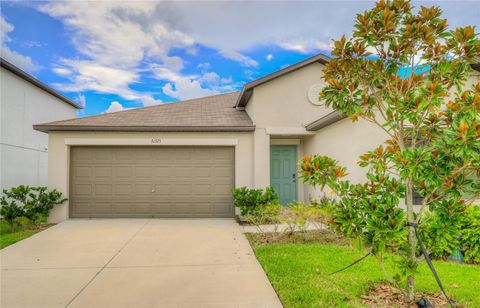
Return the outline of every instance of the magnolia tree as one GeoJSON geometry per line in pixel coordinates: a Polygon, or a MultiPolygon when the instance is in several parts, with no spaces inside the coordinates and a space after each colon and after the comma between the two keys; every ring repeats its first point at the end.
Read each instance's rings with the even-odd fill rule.
{"type": "Polygon", "coordinates": [[[332,222],[338,232],[360,239],[380,261],[389,280],[403,291],[409,302],[415,299],[415,272],[422,259],[414,228],[427,239],[432,237],[428,222],[434,221],[443,233],[435,240],[446,241],[455,239],[457,223],[467,206],[479,198],[480,154],[480,82],[466,88],[465,84],[475,61],[480,53],[479,35],[469,26],[450,31],[438,7],[421,7],[416,14],[407,0],[386,1],[376,2],[374,8],[357,16],[352,38],[348,39],[344,36],[334,43],[333,58],[324,69],[325,86],[320,94],[328,106],[356,121],[361,118],[379,127],[387,137],[385,143],[359,157],[359,165],[367,169],[365,183],[352,183],[344,178],[348,171],[331,158],[319,155],[307,156],[300,163],[300,175],[304,181],[322,189],[328,186],[337,196],[332,222]],[[385,254],[401,256],[397,275],[388,275],[383,266],[385,254]],[[414,209],[414,191],[423,198],[419,209],[414,209]]]}

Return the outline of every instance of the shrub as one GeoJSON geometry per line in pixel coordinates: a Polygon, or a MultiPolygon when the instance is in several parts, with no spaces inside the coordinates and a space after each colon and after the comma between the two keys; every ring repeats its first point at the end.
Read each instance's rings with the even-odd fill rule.
{"type": "Polygon", "coordinates": [[[471,206],[466,209],[456,224],[447,224],[443,223],[443,219],[437,214],[427,213],[424,218],[425,228],[421,235],[425,240],[426,245],[430,252],[435,258],[444,259],[453,254],[457,250],[461,250],[464,254],[465,261],[471,263],[480,263],[480,207],[476,206],[471,206]]]}
{"type": "Polygon", "coordinates": [[[7,202],[4,203],[2,198],[2,204],[1,202],[2,207],[0,209],[0,213],[3,217],[8,223],[13,231],[14,226],[13,222],[14,222],[16,218],[21,217],[24,213],[22,208],[18,207],[16,203],[12,201],[12,202],[7,203],[7,202]]]}
{"type": "Polygon", "coordinates": [[[290,204],[282,210],[279,216],[279,221],[287,226],[287,232],[292,233],[297,230],[302,232],[306,232],[310,224],[313,224],[318,229],[322,220],[323,222],[324,215],[321,209],[314,205],[307,205],[301,202],[297,201],[290,204]]]}
{"type": "Polygon", "coordinates": [[[30,197],[29,201],[28,208],[31,214],[27,216],[31,219],[35,219],[36,214],[41,214],[48,218],[50,210],[55,206],[63,203],[69,199],[63,198],[63,194],[55,189],[50,191],[45,187],[32,187],[28,197],[30,197]]]}
{"type": "Polygon", "coordinates": [[[43,215],[45,214],[37,213],[33,221],[34,225],[39,225],[46,224],[47,222],[47,216],[43,215]]]}
{"type": "Polygon", "coordinates": [[[336,200],[325,196],[323,196],[319,199],[313,198],[310,201],[310,203],[314,208],[315,206],[317,218],[312,221],[316,226],[317,229],[321,229],[328,225],[332,223],[332,214],[335,208],[336,200]]]}
{"type": "Polygon", "coordinates": [[[261,199],[261,203],[266,205],[267,204],[279,204],[279,197],[275,192],[272,187],[266,187],[265,191],[262,195],[261,199]]]}
{"type": "Polygon", "coordinates": [[[13,224],[15,227],[19,227],[20,229],[24,229],[32,225],[32,221],[28,219],[28,218],[24,216],[19,216],[21,217],[16,217],[13,222],[13,224]]]}
{"type": "Polygon", "coordinates": [[[458,220],[453,223],[447,223],[439,214],[428,212],[424,216],[424,229],[420,231],[421,235],[425,242],[425,245],[429,251],[430,255],[436,258],[440,258],[445,259],[457,249],[460,247],[460,221],[458,220]]]}
{"type": "Polygon", "coordinates": [[[276,203],[269,203],[264,206],[259,208],[256,212],[245,215],[245,220],[250,223],[254,225],[271,224],[277,224],[279,221],[279,214],[284,207],[276,203]]]}
{"type": "MultiPolygon", "coordinates": [[[[50,211],[55,205],[61,204],[67,200],[67,199],[63,197],[62,193],[56,190],[49,191],[46,187],[33,187],[21,185],[20,186],[11,188],[10,190],[3,190],[3,194],[0,200],[1,207],[0,212],[5,219],[12,227],[16,219],[20,217],[24,217],[34,223],[44,222],[50,211]]],[[[25,222],[25,220],[21,219],[19,221],[25,222]]]]}
{"type": "Polygon", "coordinates": [[[246,187],[242,187],[233,189],[232,192],[236,207],[240,208],[241,214],[242,216],[251,215],[255,215],[259,213],[267,204],[278,204],[279,200],[278,196],[271,187],[267,187],[264,192],[262,189],[251,189],[246,187]]]}
{"type": "Polygon", "coordinates": [[[466,210],[464,220],[463,218],[461,229],[461,239],[462,247],[464,251],[465,261],[475,263],[480,263],[480,206],[472,206],[466,210]]]}

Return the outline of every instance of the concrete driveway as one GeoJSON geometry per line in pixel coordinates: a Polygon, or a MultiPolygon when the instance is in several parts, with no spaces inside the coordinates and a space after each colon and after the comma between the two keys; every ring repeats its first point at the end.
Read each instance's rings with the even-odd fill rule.
{"type": "Polygon", "coordinates": [[[25,240],[1,250],[1,307],[215,307],[282,307],[280,302],[236,222],[228,219],[130,219],[100,220],[67,220],[25,240]]]}

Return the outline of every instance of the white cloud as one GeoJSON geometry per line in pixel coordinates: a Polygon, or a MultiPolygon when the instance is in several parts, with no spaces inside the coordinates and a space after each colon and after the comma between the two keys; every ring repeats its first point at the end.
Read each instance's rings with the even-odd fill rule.
{"type": "MultiPolygon", "coordinates": [[[[304,48],[316,47],[321,50],[326,50],[331,39],[338,38],[343,34],[351,33],[356,14],[364,11],[373,7],[375,1],[359,1],[346,0],[342,1],[194,1],[178,1],[170,5],[170,11],[175,13],[175,26],[184,31],[198,43],[220,50],[234,50],[240,52],[244,52],[263,45],[299,44],[303,42],[325,42],[325,46],[304,46],[304,48]]],[[[440,6],[452,27],[468,25],[480,25],[478,1],[460,0],[444,0],[442,1],[414,1],[413,5],[418,9],[420,5],[429,6],[433,5],[440,6]]]]}
{"type": "Polygon", "coordinates": [[[73,72],[69,69],[64,67],[55,67],[51,70],[58,75],[63,76],[70,76],[72,73],[73,72]]]}
{"type": "Polygon", "coordinates": [[[129,85],[139,82],[139,75],[137,70],[133,68],[129,69],[124,69],[106,66],[89,61],[62,59],[54,71],[58,73],[69,74],[64,76],[70,78],[70,83],[57,83],[53,86],[63,91],[72,92],[94,91],[98,93],[103,93],[108,94],[113,93],[122,97],[128,100],[141,100],[144,106],[149,106],[162,103],[162,101],[155,99],[152,95],[132,90],[129,85]]]}
{"type": "Polygon", "coordinates": [[[200,97],[212,95],[220,93],[220,92],[215,90],[203,88],[198,80],[192,80],[188,78],[182,78],[172,83],[168,83],[162,88],[164,93],[169,96],[176,99],[185,100],[200,97]]]}
{"type": "Polygon", "coordinates": [[[243,66],[250,67],[254,67],[254,68],[258,67],[258,62],[249,57],[245,56],[238,52],[233,50],[222,50],[218,53],[220,54],[224,57],[230,59],[239,63],[243,66]]]}
{"type": "Polygon", "coordinates": [[[164,67],[156,65],[151,65],[150,67],[153,74],[156,79],[171,81],[175,81],[183,77],[179,73],[164,67]]]}
{"type": "MultiPolygon", "coordinates": [[[[61,20],[73,32],[72,39],[73,43],[84,59],[62,59],[62,65],[54,68],[55,72],[70,78],[70,84],[56,85],[66,92],[91,90],[100,93],[113,93],[129,100],[141,100],[145,106],[162,103],[150,94],[140,93],[129,87],[140,80],[144,71],[140,68],[144,60],[162,63],[164,69],[174,72],[183,67],[183,59],[167,55],[172,48],[183,48],[192,47],[193,41],[189,36],[177,30],[168,28],[167,24],[161,23],[143,24],[144,17],[153,14],[156,6],[156,2],[100,2],[68,1],[66,2],[52,2],[39,6],[42,11],[61,20]]],[[[160,71],[160,75],[165,74],[160,71]]]]}
{"type": "Polygon", "coordinates": [[[178,57],[169,57],[164,64],[158,64],[154,63],[149,65],[149,71],[153,74],[155,78],[162,80],[175,81],[183,77],[180,71],[184,68],[183,60],[178,57]]]}
{"type": "Polygon", "coordinates": [[[200,81],[203,82],[208,83],[206,84],[219,83],[221,80],[221,78],[217,73],[213,72],[206,72],[205,74],[201,76],[200,81]]]}
{"type": "Polygon", "coordinates": [[[128,99],[128,96],[133,96],[132,91],[128,89],[128,85],[137,81],[138,75],[135,70],[115,68],[116,67],[110,67],[87,60],[75,60],[63,59],[59,62],[64,66],[59,66],[55,68],[56,72],[66,73],[70,72],[72,84],[56,85],[63,90],[69,92],[91,90],[101,93],[116,93],[128,99]]]}
{"type": "Polygon", "coordinates": [[[272,54],[268,54],[266,57],[267,62],[268,61],[271,61],[274,57],[272,54]]]}
{"type": "Polygon", "coordinates": [[[83,94],[80,94],[76,97],[75,101],[84,109],[86,106],[86,98],[83,94]]]}
{"type": "Polygon", "coordinates": [[[112,65],[126,67],[136,65],[147,56],[163,60],[167,59],[170,48],[182,48],[192,46],[193,40],[187,35],[175,29],[169,28],[167,24],[162,23],[162,15],[158,16],[159,22],[145,24],[145,20],[152,16],[156,9],[156,3],[148,1],[143,2],[111,1],[96,2],[76,1],[67,1],[65,2],[51,2],[40,7],[42,11],[62,20],[66,25],[75,31],[74,43],[77,49],[90,58],[107,65],[112,65]]]}
{"type": "Polygon", "coordinates": [[[0,38],[2,43],[10,41],[10,39],[7,35],[6,37],[6,33],[12,32],[14,30],[14,26],[6,21],[3,16],[0,15],[0,31],[1,35],[0,38]]]}
{"type": "MultiPolygon", "coordinates": [[[[228,56],[232,51],[242,54],[261,45],[295,46],[297,50],[304,51],[311,48],[327,50],[330,46],[330,40],[352,31],[356,14],[372,7],[375,1],[346,1],[281,1],[273,3],[269,1],[105,1],[98,2],[76,1],[56,1],[40,6],[41,10],[62,20],[68,26],[77,31],[74,41],[77,47],[93,58],[115,63],[137,63],[147,56],[163,60],[172,48],[182,48],[190,54],[196,54],[195,43],[223,51],[228,56]]],[[[444,16],[448,18],[450,25],[455,26],[472,24],[479,25],[478,13],[479,7],[477,1],[467,1],[448,0],[444,1],[413,1],[417,8],[421,5],[439,5],[444,11],[444,16]]]]}
{"type": "MultiPolygon", "coordinates": [[[[147,75],[168,82],[164,89],[171,97],[182,98],[222,91],[236,87],[222,82],[229,79],[206,74],[211,70],[208,63],[199,64],[200,76],[186,75],[182,72],[185,64],[182,58],[171,56],[171,50],[180,49],[193,57],[197,54],[197,46],[205,46],[215,50],[224,57],[238,62],[246,68],[247,79],[257,77],[258,62],[246,55],[258,47],[271,45],[303,53],[310,53],[331,48],[331,39],[352,31],[355,14],[372,7],[374,1],[282,1],[273,3],[266,1],[104,1],[97,2],[80,1],[55,1],[37,5],[40,10],[62,21],[70,32],[73,44],[80,54],[76,59],[67,59],[61,67],[53,69],[58,73],[71,79],[70,83],[63,87],[71,91],[92,90],[101,93],[116,93],[126,99],[140,100],[146,105],[161,103],[150,93],[139,93],[129,87],[147,75]]],[[[473,1],[442,1],[438,2],[420,2],[424,5],[438,5],[443,8],[451,26],[478,24],[478,5],[473,1]]],[[[7,25],[4,31],[9,32],[12,27],[7,25]]]]}
{"type": "Polygon", "coordinates": [[[28,41],[24,41],[22,44],[27,47],[32,48],[36,48],[44,46],[45,45],[41,42],[37,41],[27,40],[28,41]]]}
{"type": "Polygon", "coordinates": [[[235,87],[240,87],[243,85],[239,83],[235,83],[231,77],[226,78],[221,76],[214,72],[204,72],[204,74],[197,78],[200,83],[208,88],[221,92],[231,91],[235,90],[235,87]]]}
{"type": "Polygon", "coordinates": [[[296,51],[298,52],[307,54],[322,51],[327,51],[331,50],[333,46],[333,42],[327,42],[307,40],[305,41],[285,43],[280,44],[280,48],[281,47],[286,50],[296,51]]]}
{"type": "Polygon", "coordinates": [[[200,63],[197,67],[201,69],[202,73],[201,75],[185,75],[180,72],[184,64],[175,66],[169,65],[174,68],[172,70],[165,65],[151,64],[149,67],[155,78],[168,81],[169,82],[162,87],[163,93],[173,98],[182,100],[195,98],[234,90],[232,79],[223,77],[214,72],[208,71],[210,64],[206,63],[200,63]]]}
{"type": "Polygon", "coordinates": [[[140,98],[142,101],[144,106],[150,106],[157,105],[163,103],[162,100],[153,98],[152,96],[140,96],[140,98]]]}
{"type": "Polygon", "coordinates": [[[122,104],[117,101],[112,101],[109,106],[105,111],[104,113],[109,113],[118,112],[130,109],[133,109],[131,108],[125,108],[122,104]]]}
{"type": "Polygon", "coordinates": [[[211,68],[211,64],[208,62],[203,62],[205,63],[201,63],[197,65],[197,68],[201,69],[203,71],[209,70],[211,68]]]}
{"type": "Polygon", "coordinates": [[[0,16],[0,42],[1,40],[0,53],[1,57],[12,63],[17,66],[26,71],[32,72],[38,70],[38,66],[33,63],[32,59],[28,56],[23,55],[9,48],[7,45],[12,40],[8,34],[14,30],[14,26],[6,21],[3,16],[0,16]]]}
{"type": "Polygon", "coordinates": [[[332,38],[338,37],[344,33],[351,31],[356,14],[372,6],[374,2],[360,1],[278,1],[274,3],[267,1],[189,1],[185,2],[179,1],[171,5],[170,9],[176,13],[176,21],[173,26],[184,31],[198,43],[219,50],[232,50],[243,54],[259,46],[289,44],[307,40],[328,42],[332,38]]]}

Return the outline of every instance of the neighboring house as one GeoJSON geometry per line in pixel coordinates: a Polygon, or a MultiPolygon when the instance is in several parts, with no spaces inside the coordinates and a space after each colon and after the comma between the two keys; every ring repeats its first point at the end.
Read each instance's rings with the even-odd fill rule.
{"type": "MultiPolygon", "coordinates": [[[[319,153],[333,157],[349,169],[350,180],[361,181],[364,172],[357,164],[358,156],[388,139],[383,131],[365,121],[351,122],[322,105],[317,96],[323,84],[322,68],[330,59],[320,54],[249,83],[241,91],[162,105],[64,121],[34,125],[35,129],[49,133],[49,186],[60,190],[70,197],[69,203],[53,210],[50,220],[58,221],[72,217],[233,217],[235,213],[231,192],[231,188],[244,186],[262,188],[272,186],[280,196],[282,204],[293,200],[308,201],[319,193],[297,179],[297,161],[305,155],[319,153]]],[[[471,78],[479,80],[478,73],[471,78]]]]}
{"type": "Polygon", "coordinates": [[[72,118],[76,116],[76,111],[80,106],[7,61],[1,59],[0,81],[1,85],[0,110],[0,191],[19,185],[47,186],[48,142],[48,134],[33,130],[32,125],[41,122],[72,118]]]}

